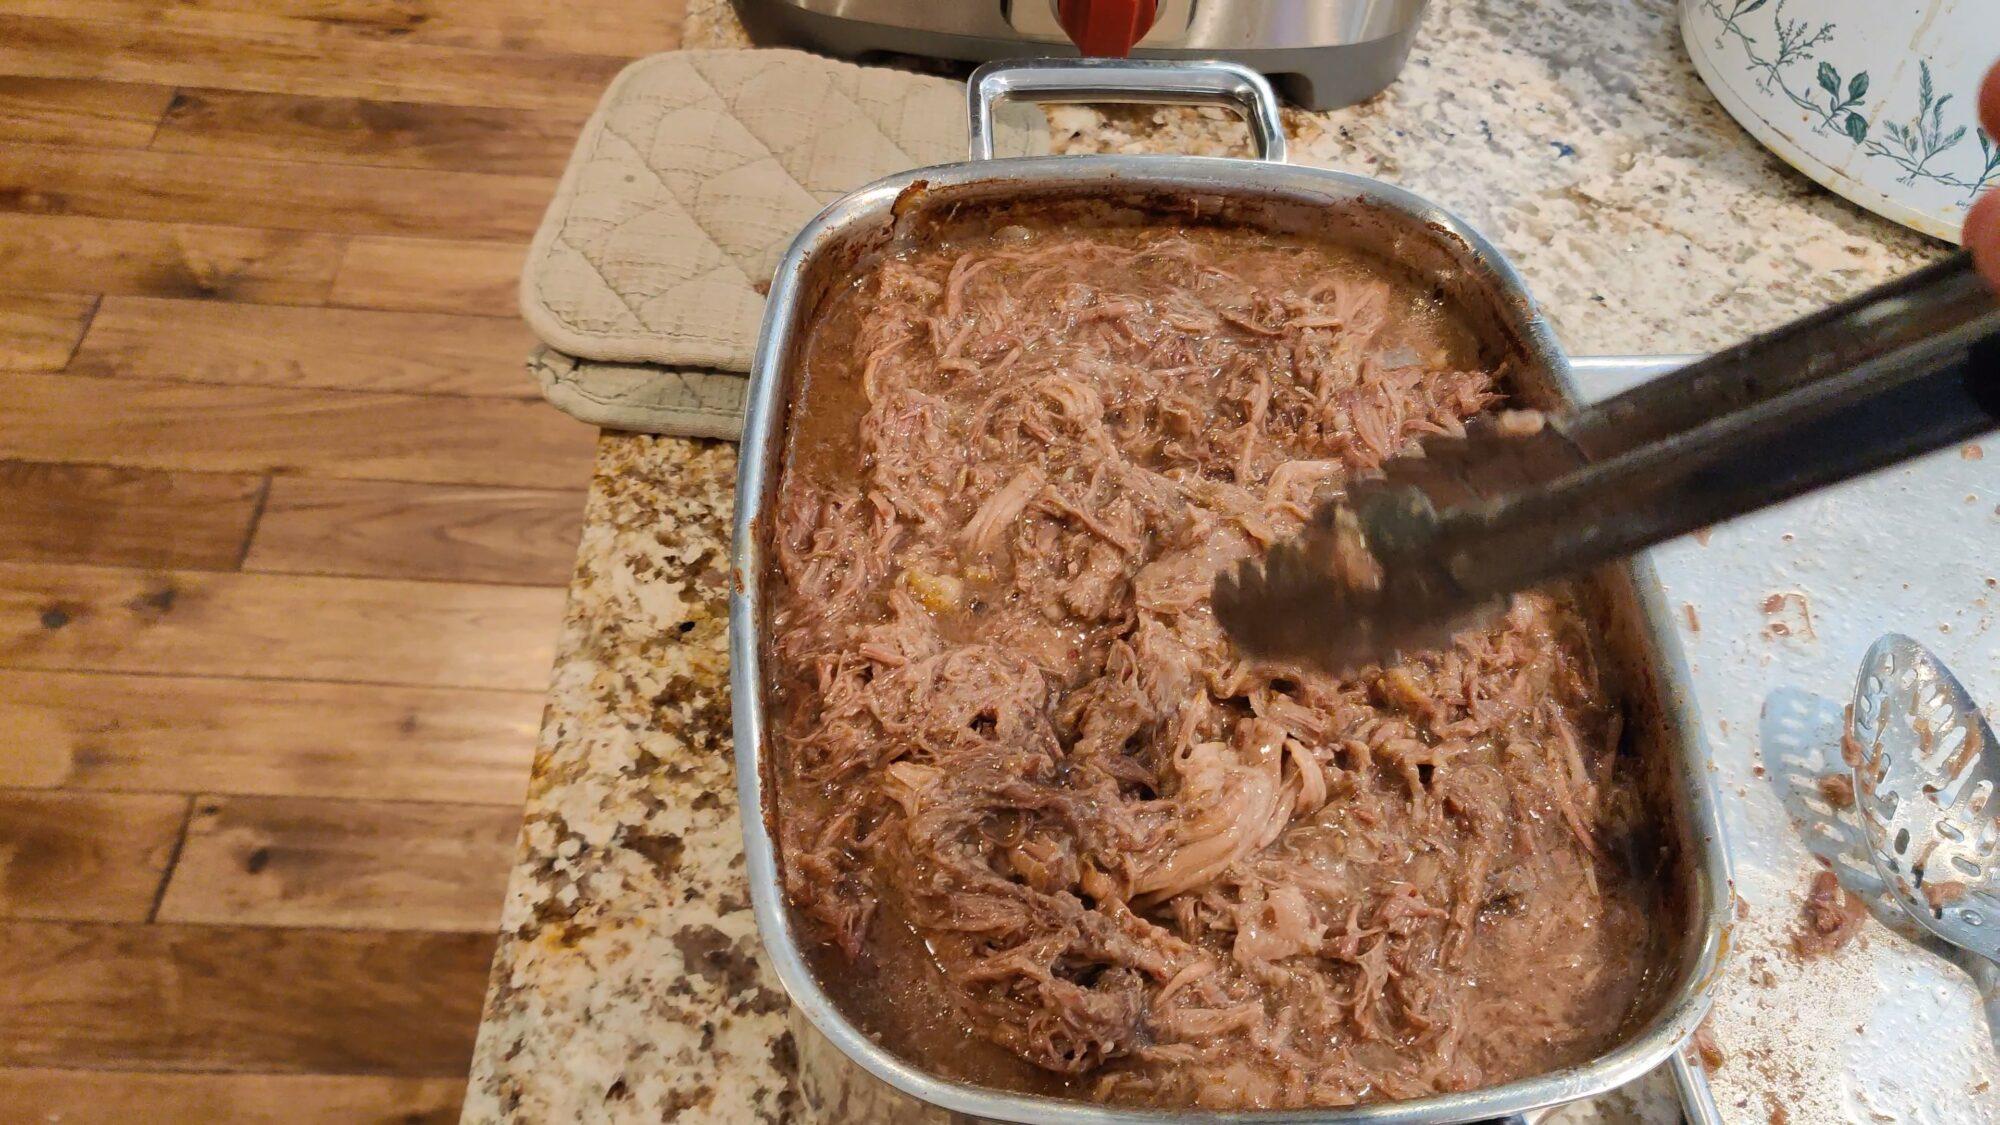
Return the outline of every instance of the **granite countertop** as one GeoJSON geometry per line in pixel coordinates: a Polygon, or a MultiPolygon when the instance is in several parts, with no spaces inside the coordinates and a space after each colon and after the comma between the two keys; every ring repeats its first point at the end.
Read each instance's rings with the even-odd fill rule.
{"type": "MultiPolygon", "coordinates": [[[[762,960],[744,882],[731,753],[726,641],[727,556],[736,449],[728,443],[608,434],[601,440],[585,526],[465,1113],[466,1121],[810,1120],[790,1006],[762,960]]],[[[1939,257],[1944,247],[1875,218],[1826,193],[1763,151],[1722,112],[1690,69],[1668,0],[1436,1],[1401,81],[1367,105],[1325,114],[1287,113],[1293,162],[1370,173],[1427,195],[1481,228],[1519,267],[1573,353],[1707,351],[1939,257]]],[[[1057,151],[1232,151],[1244,135],[1224,114],[1178,109],[1112,111],[1053,109],[1057,151]]],[[[741,33],[723,0],[694,0],[688,46],[740,45],[741,33]]]]}

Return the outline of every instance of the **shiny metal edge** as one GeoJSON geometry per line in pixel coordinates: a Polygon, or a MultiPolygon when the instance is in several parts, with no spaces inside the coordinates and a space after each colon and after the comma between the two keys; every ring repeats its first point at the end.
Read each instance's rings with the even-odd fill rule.
{"type": "Polygon", "coordinates": [[[1378,1125],[1477,1121],[1566,1103],[1607,1092],[1650,1071],[1671,1056],[1705,1017],[1727,947],[1735,897],[1716,799],[1710,783],[1710,756],[1684,656],[1653,567],[1643,556],[1624,564],[1654,653],[1653,667],[1663,715],[1683,737],[1677,773],[1699,885],[1691,889],[1702,927],[1687,980],[1641,1030],[1589,1063],[1469,1092],[1352,1107],[1222,1113],[1124,1108],[990,1090],[936,1077],[899,1059],[847,1020],[825,993],[803,958],[785,903],[765,811],[759,580],[765,565],[756,530],[776,476],[777,428],[786,354],[803,328],[805,286],[812,261],[852,232],[880,229],[900,192],[921,180],[937,191],[993,182],[1027,189],[1162,189],[1234,195],[1326,206],[1365,202],[1408,216],[1415,224],[1462,241],[1496,290],[1514,299],[1519,336],[1532,355],[1549,367],[1556,389],[1571,403],[1581,398],[1575,375],[1515,269],[1482,235],[1454,215],[1408,191],[1368,178],[1328,170],[1215,157],[1092,155],[1018,158],[936,166],[887,177],[829,204],[794,240],[774,276],[751,377],[739,466],[730,605],[731,688],[739,803],[754,916],[772,966],[795,1004],[829,1041],[868,1072],[904,1093],[950,1111],[1002,1121],[1056,1125],[1163,1125],[1194,1120],[1262,1125],[1363,1122],[1378,1125]]]}
{"type": "MultiPolygon", "coordinates": [[[[1289,49],[1346,45],[1393,35],[1409,27],[1421,15],[1424,0],[1262,0],[1198,3],[1193,0],[1164,0],[1156,24],[1138,44],[1141,49],[1226,50],[1289,49]]],[[[1070,41],[1057,20],[1051,0],[1009,0],[1007,4],[896,0],[757,0],[848,20],[955,35],[1020,40],[1025,48],[1040,43],[1066,46],[1070,41]]]]}
{"type": "Polygon", "coordinates": [[[1258,158],[1282,164],[1288,155],[1278,98],[1264,75],[1247,66],[1226,60],[1172,61],[1089,58],[1000,60],[977,67],[967,82],[969,159],[977,161],[993,159],[993,118],[996,105],[1009,101],[1082,103],[1103,102],[1229,106],[1237,109],[1250,130],[1258,158]]]}
{"type": "MultiPolygon", "coordinates": [[[[1570,369],[1574,375],[1605,379],[1617,382],[1633,382],[1660,376],[1705,357],[1705,353],[1677,353],[1673,354],[1611,354],[1569,357],[1570,369]]],[[[1626,389],[1621,384],[1616,390],[1626,389]]]]}

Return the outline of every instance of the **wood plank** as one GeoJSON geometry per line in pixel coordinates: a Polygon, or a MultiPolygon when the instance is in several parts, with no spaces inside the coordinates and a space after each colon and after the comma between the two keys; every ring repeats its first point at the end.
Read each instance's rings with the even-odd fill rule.
{"type": "Polygon", "coordinates": [[[202,569],[235,569],[243,552],[263,480],[251,475],[165,473],[125,468],[0,461],[0,559],[202,569]]]}
{"type": "Polygon", "coordinates": [[[0,666],[44,670],[104,671],[538,690],[546,687],[564,595],[563,590],[511,586],[181,571],[164,572],[28,563],[0,563],[0,666]]]}
{"type": "Polygon", "coordinates": [[[544,0],[485,0],[429,5],[401,0],[176,0],[168,6],[159,0],[10,0],[9,8],[21,14],[123,21],[152,19],[172,28],[264,31],[300,35],[318,33],[322,38],[464,47],[513,52],[556,51],[632,55],[678,47],[686,0],[600,0],[588,5],[550,5],[544,0]]]}
{"type": "Polygon", "coordinates": [[[328,294],[345,247],[344,239],[332,235],[235,227],[126,221],[78,216],[23,215],[0,211],[0,274],[13,289],[85,294],[107,293],[302,304],[320,304],[328,294]]]}
{"type": "Polygon", "coordinates": [[[356,307],[471,314],[498,317],[518,316],[519,281],[528,250],[525,243],[516,244],[365,236],[352,239],[333,285],[329,303],[356,307]]]}
{"type": "Polygon", "coordinates": [[[534,487],[587,480],[596,432],[540,402],[311,389],[222,386],[61,375],[0,373],[0,458],[209,472],[298,473],[335,477],[534,487]]]}
{"type": "Polygon", "coordinates": [[[339,233],[403,234],[466,239],[525,239],[533,234],[556,186],[550,177],[279,162],[179,153],[0,143],[0,209],[25,213],[66,214],[152,221],[220,224],[339,233]]]}
{"type": "Polygon", "coordinates": [[[23,1122],[60,1122],[64,1125],[213,1125],[219,1121],[237,1125],[455,1125],[466,1084],[461,1077],[405,1078],[380,1076],[177,1073],[22,1068],[0,1070],[0,1119],[23,1122]]]}
{"type": "Polygon", "coordinates": [[[16,15],[0,14],[0,72],[32,77],[92,79],[167,85],[479,106],[588,110],[626,61],[622,58],[570,53],[482,50],[322,34],[312,27],[174,27],[156,18],[121,22],[16,15]]]}
{"type": "Polygon", "coordinates": [[[541,691],[491,691],[160,676],[0,671],[0,784],[12,786],[443,801],[520,807],[544,702],[541,691]]]}
{"type": "Polygon", "coordinates": [[[522,820],[516,808],[409,802],[366,802],[293,798],[199,797],[157,917],[162,922],[419,930],[485,933],[496,931],[522,820]]]}
{"type": "Polygon", "coordinates": [[[553,180],[562,172],[587,116],[587,111],[498,109],[345,98],[318,98],[224,90],[178,90],[150,147],[156,150],[218,156],[540,176],[553,180]]]}
{"type": "Polygon", "coordinates": [[[111,296],[104,301],[67,370],[72,374],[225,384],[436,393],[530,400],[540,397],[523,364],[536,339],[520,319],[362,310],[322,309],[111,296]]]}
{"type": "Polygon", "coordinates": [[[145,922],[149,916],[187,813],[187,798],[166,794],[118,794],[51,792],[0,792],[0,918],[145,922]]]}
{"type": "Polygon", "coordinates": [[[87,297],[70,295],[0,292],[0,371],[56,371],[65,368],[89,319],[94,301],[87,297]]]}
{"type": "Polygon", "coordinates": [[[282,478],[275,481],[245,564],[247,569],[263,572],[416,578],[563,586],[571,579],[586,497],[583,491],[478,488],[384,482],[282,478]]]}
{"type": "Polygon", "coordinates": [[[399,1074],[414,1076],[463,1075],[468,1065],[494,940],[486,935],[82,923],[0,922],[0,1066],[399,1074]]]}
{"type": "Polygon", "coordinates": [[[146,147],[174,95],[167,87],[83,80],[0,76],[0,140],[136,148],[146,147]]]}

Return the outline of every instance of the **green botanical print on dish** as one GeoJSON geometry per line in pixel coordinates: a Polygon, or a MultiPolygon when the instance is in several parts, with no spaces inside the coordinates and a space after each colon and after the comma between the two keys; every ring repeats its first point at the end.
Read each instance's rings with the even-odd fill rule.
{"type": "Polygon", "coordinates": [[[1888,117],[1883,106],[1867,106],[1870,77],[1866,69],[1844,79],[1836,65],[1816,55],[1835,41],[1838,28],[1834,23],[1787,19],[1783,0],[1702,0],[1702,7],[1720,22],[1715,45],[1719,50],[1732,38],[1738,43],[1761,91],[1780,93],[1811,116],[1813,130],[1822,135],[1843,135],[1871,158],[1891,161],[1902,171],[1899,180],[1906,185],[1921,180],[1965,190],[1966,200],[2000,176],[2000,146],[1982,129],[1954,123],[1945,115],[1954,95],[1936,96],[1929,60],[1920,60],[1918,102],[1914,115],[1900,120],[1888,117]],[[1981,156],[1976,166],[1936,167],[1938,158],[1958,147],[1970,131],[1976,137],[1981,156]],[[1745,18],[1768,8],[1769,34],[1745,28],[1745,18]],[[1795,82],[1801,68],[1813,62],[1813,83],[1795,82]]]}

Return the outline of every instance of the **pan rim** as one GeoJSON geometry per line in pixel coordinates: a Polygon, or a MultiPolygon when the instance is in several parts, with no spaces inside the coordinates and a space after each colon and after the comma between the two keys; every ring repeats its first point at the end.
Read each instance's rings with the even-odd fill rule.
{"type": "Polygon", "coordinates": [[[738,793],[753,911],[767,956],[795,1006],[849,1059],[905,1094],[947,1110],[1000,1121],[1101,1125],[1199,1121],[1242,1123],[1453,1122],[1500,1117],[1602,1094],[1651,1070],[1678,1048],[1706,1015],[1726,949],[1735,893],[1708,767],[1708,750],[1685,662],[1656,575],[1643,555],[1622,565],[1654,654],[1654,694],[1679,739],[1682,829],[1697,851],[1693,910],[1701,929],[1684,982],[1642,1026],[1589,1062],[1473,1091],[1345,1107],[1225,1112],[1128,1108],[1001,1091],[939,1077],[892,1054],[840,1013],[804,959],[785,904],[765,808],[760,580],[765,565],[758,533],[767,487],[775,483],[777,422],[782,409],[786,358],[806,319],[805,293],[816,258],[863,230],[879,229],[905,192],[1015,187],[1025,193],[1195,192],[1322,206],[1370,204],[1465,247],[1463,258],[1507,302],[1522,348],[1547,367],[1556,390],[1572,404],[1581,398],[1564,354],[1518,273],[1492,244],[1462,219],[1412,192],[1354,173],[1232,158],[1187,156],[1074,155],[1027,157],[938,165],[888,176],[832,202],[799,233],[776,270],[752,367],[739,470],[732,554],[730,670],[738,793]]]}

